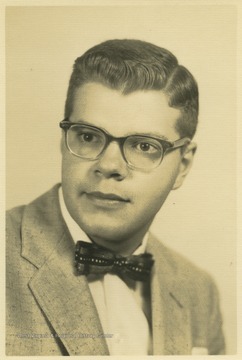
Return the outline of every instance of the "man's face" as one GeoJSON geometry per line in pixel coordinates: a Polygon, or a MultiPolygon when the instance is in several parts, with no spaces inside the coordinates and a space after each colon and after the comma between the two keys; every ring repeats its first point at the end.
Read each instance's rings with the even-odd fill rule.
{"type": "MultiPolygon", "coordinates": [[[[131,169],[122,156],[118,143],[112,141],[99,159],[92,161],[79,158],[69,152],[64,144],[64,135],[62,142],[62,184],[65,203],[72,217],[79,225],[93,240],[102,245],[112,248],[123,242],[127,242],[131,248],[137,246],[136,241],[144,235],[169,193],[173,188],[181,169],[181,154],[179,149],[169,152],[158,167],[149,172],[131,169]],[[114,195],[113,200],[110,194],[114,195]]],[[[180,137],[175,128],[176,122],[180,114],[179,110],[169,107],[166,95],[160,91],[138,91],[125,95],[116,90],[112,90],[98,83],[87,83],[76,91],[73,111],[69,119],[72,122],[83,122],[87,124],[102,128],[115,137],[122,137],[134,134],[143,134],[164,137],[172,141],[176,140],[180,137]]]]}

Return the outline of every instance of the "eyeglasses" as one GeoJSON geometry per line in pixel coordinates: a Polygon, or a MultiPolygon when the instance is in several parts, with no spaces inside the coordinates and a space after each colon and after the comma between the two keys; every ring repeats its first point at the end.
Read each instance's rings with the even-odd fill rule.
{"type": "Polygon", "coordinates": [[[123,157],[126,162],[131,168],[143,170],[152,170],[159,166],[167,151],[179,148],[189,144],[191,140],[186,137],[173,142],[154,137],[136,134],[125,137],[114,137],[102,129],[97,127],[80,123],[71,122],[67,119],[65,119],[59,123],[60,127],[65,131],[65,142],[68,149],[72,154],[83,159],[92,161],[100,158],[110,143],[114,141],[118,143],[123,157]]]}

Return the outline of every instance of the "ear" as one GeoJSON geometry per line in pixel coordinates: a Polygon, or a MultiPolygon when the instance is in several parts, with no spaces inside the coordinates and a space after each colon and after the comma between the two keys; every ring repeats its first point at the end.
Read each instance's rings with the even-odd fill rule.
{"type": "Polygon", "coordinates": [[[191,142],[186,148],[183,154],[182,153],[182,158],[180,163],[177,176],[175,182],[173,186],[173,190],[177,189],[182,185],[184,180],[186,176],[189,172],[191,168],[192,165],[195,152],[196,152],[197,146],[195,143],[191,142]]]}

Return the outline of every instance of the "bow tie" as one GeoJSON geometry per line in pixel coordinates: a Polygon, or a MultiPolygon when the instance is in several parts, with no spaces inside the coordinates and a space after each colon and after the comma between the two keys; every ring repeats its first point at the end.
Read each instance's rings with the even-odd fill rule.
{"type": "Polygon", "coordinates": [[[92,243],[88,243],[83,241],[78,241],[76,245],[75,256],[75,266],[77,270],[77,274],[80,275],[97,274],[114,273],[118,275],[126,275],[134,280],[141,281],[147,281],[149,277],[154,261],[151,254],[147,253],[139,255],[133,255],[126,257],[122,257],[121,255],[117,255],[105,248],[92,243]]]}

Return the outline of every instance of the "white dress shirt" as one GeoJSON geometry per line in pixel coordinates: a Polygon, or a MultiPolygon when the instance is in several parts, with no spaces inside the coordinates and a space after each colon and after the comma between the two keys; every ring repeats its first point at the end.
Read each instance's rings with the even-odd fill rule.
{"type": "MultiPolygon", "coordinates": [[[[151,331],[147,316],[150,320],[149,295],[145,286],[142,282],[130,280],[129,286],[117,275],[108,273],[104,275],[88,275],[87,278],[90,290],[99,315],[100,320],[104,333],[104,337],[107,333],[106,341],[109,349],[110,355],[152,355],[152,350],[151,331]]],[[[73,219],[70,215],[66,207],[63,196],[62,187],[59,188],[59,198],[62,215],[74,241],[83,240],[81,241],[91,242],[90,238],[86,234],[73,219]]],[[[144,238],[141,245],[137,248],[133,254],[137,255],[145,252],[146,245],[148,237],[148,232],[144,238]]],[[[90,334],[92,337],[96,334],[90,334]]]]}

